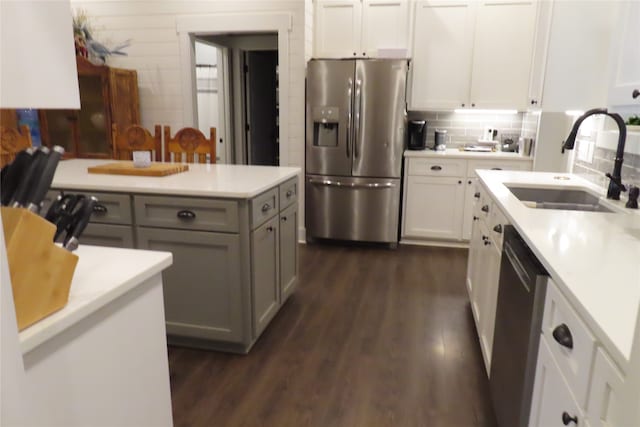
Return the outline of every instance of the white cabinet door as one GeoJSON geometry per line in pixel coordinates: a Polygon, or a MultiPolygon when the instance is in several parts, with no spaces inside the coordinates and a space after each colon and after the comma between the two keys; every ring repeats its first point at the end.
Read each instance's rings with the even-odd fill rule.
{"type": "Polygon", "coordinates": [[[476,178],[467,178],[465,182],[465,198],[463,215],[462,234],[462,240],[470,240],[472,231],[474,212],[474,207],[479,198],[478,179],[476,178]]]}
{"type": "Polygon", "coordinates": [[[416,110],[441,108],[445,109],[458,108],[468,103],[471,77],[471,65],[474,25],[474,3],[470,1],[421,1],[416,3],[412,47],[413,54],[409,108],[416,110]]]}
{"type": "Polygon", "coordinates": [[[357,54],[369,57],[377,57],[378,48],[408,48],[409,33],[410,29],[409,22],[409,0],[364,0],[362,12],[362,41],[361,50],[357,54]]]}
{"type": "Polygon", "coordinates": [[[501,251],[495,240],[491,239],[491,230],[486,230],[487,234],[487,238],[482,242],[483,248],[483,253],[482,257],[483,264],[479,266],[482,279],[478,284],[477,292],[479,293],[480,325],[479,331],[481,348],[485,362],[487,373],[489,375],[491,362],[497,300],[501,255],[501,251]]]}
{"type": "Polygon", "coordinates": [[[409,176],[408,179],[405,218],[404,237],[427,238],[457,240],[461,239],[462,225],[462,215],[464,203],[464,183],[463,178],[449,177],[433,177],[409,176]]]}
{"type": "Polygon", "coordinates": [[[640,24],[640,2],[626,2],[626,4],[620,6],[621,12],[617,26],[619,33],[615,36],[612,44],[614,69],[612,71],[610,88],[609,93],[609,105],[640,105],[640,95],[634,99],[632,95],[635,90],[640,91],[640,24]]]}
{"type": "Polygon", "coordinates": [[[361,38],[361,4],[359,0],[329,0],[325,1],[320,1],[316,4],[315,37],[315,57],[322,58],[345,58],[349,57],[362,56],[362,52],[360,52],[361,38]]]}
{"type": "Polygon", "coordinates": [[[582,426],[584,422],[582,414],[560,370],[555,363],[544,338],[541,337],[536,370],[536,375],[529,423],[529,427],[545,427],[569,425],[574,426],[582,426]],[[563,417],[577,418],[577,422],[563,422],[563,417]]]}
{"type": "Polygon", "coordinates": [[[532,61],[529,84],[529,91],[527,100],[529,108],[537,109],[542,107],[542,102],[547,53],[547,49],[549,41],[549,36],[553,4],[551,1],[538,2],[535,30],[532,61]]]}
{"type": "Polygon", "coordinates": [[[536,14],[536,4],[531,0],[518,0],[510,1],[497,0],[493,1],[483,1],[478,4],[475,33],[470,100],[472,108],[512,108],[526,109],[533,45],[534,29],[536,14]]]}

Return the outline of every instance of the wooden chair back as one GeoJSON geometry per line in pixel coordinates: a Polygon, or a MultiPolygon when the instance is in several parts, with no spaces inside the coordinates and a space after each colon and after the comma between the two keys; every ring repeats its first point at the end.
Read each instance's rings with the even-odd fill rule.
{"type": "Polygon", "coordinates": [[[172,139],[170,126],[164,126],[164,141],[165,151],[164,162],[194,163],[216,163],[216,128],[210,128],[210,137],[208,140],[201,131],[195,128],[187,127],[180,129],[172,139]]]}
{"type": "Polygon", "coordinates": [[[27,125],[21,125],[17,131],[17,129],[0,126],[0,168],[13,161],[17,153],[32,146],[32,141],[29,129],[27,125]]]}
{"type": "Polygon", "coordinates": [[[139,125],[131,125],[127,127],[122,131],[119,130],[117,124],[112,124],[112,135],[113,157],[118,160],[132,160],[133,151],[147,151],[151,152],[151,157],[152,161],[161,161],[162,150],[161,149],[161,126],[156,124],[153,135],[145,128],[139,125]]]}

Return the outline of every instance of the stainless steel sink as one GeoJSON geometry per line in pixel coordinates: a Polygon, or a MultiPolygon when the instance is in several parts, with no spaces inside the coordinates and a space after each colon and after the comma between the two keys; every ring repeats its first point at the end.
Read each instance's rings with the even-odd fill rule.
{"type": "Polygon", "coordinates": [[[512,193],[521,201],[530,207],[540,209],[551,209],[581,211],[610,212],[616,212],[602,204],[599,197],[587,191],[579,189],[560,189],[507,186],[512,193]]]}

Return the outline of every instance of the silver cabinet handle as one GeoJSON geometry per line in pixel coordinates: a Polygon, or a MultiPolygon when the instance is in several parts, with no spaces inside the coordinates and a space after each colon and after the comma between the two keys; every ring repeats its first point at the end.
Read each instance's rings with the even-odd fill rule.
{"type": "Polygon", "coordinates": [[[350,145],[351,133],[352,111],[353,107],[352,92],[353,80],[349,77],[348,84],[347,95],[349,99],[348,118],[347,122],[346,137],[346,156],[350,158],[350,145]]]}
{"type": "Polygon", "coordinates": [[[261,210],[262,212],[266,212],[270,210],[272,206],[267,203],[266,203],[262,206],[261,210]]]}
{"type": "Polygon", "coordinates": [[[345,183],[338,181],[327,180],[313,179],[309,179],[308,183],[319,185],[340,187],[349,188],[356,188],[379,189],[392,188],[396,187],[396,184],[392,182],[378,183],[370,183],[366,184],[356,183],[345,183]]]}

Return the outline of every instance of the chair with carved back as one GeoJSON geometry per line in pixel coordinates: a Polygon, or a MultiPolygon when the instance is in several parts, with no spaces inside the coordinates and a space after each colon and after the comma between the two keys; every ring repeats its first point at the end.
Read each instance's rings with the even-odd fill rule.
{"type": "Polygon", "coordinates": [[[162,150],[161,149],[161,126],[156,124],[153,135],[145,128],[139,125],[131,125],[120,131],[115,123],[112,126],[112,135],[113,157],[118,160],[132,160],[134,151],[150,151],[152,161],[161,161],[162,150]]]}
{"type": "Polygon", "coordinates": [[[180,129],[172,139],[170,126],[164,126],[164,140],[165,154],[164,158],[165,162],[194,163],[216,163],[216,128],[210,128],[210,136],[208,140],[199,129],[188,127],[180,129]]]}
{"type": "Polygon", "coordinates": [[[0,168],[13,161],[17,153],[32,146],[32,141],[30,132],[28,126],[24,125],[19,126],[19,130],[12,128],[0,126],[0,168]]]}

